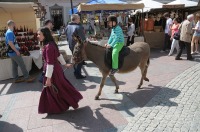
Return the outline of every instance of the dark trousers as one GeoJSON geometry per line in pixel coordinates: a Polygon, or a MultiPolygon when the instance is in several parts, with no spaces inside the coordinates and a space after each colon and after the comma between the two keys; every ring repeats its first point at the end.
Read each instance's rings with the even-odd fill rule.
{"type": "Polygon", "coordinates": [[[127,42],[126,46],[132,45],[134,42],[134,36],[133,34],[132,39],[130,35],[129,37],[128,35],[127,42]],[[131,40],[129,39],[131,38],[131,40]]]}
{"type": "Polygon", "coordinates": [[[171,46],[170,35],[165,33],[164,43],[163,50],[164,51],[167,49],[171,49],[171,46]]]}
{"type": "Polygon", "coordinates": [[[178,53],[176,57],[177,59],[181,57],[183,49],[185,48],[183,47],[186,47],[187,53],[187,59],[191,59],[192,58],[191,51],[191,43],[186,42],[182,41],[179,41],[179,48],[178,53]]]}
{"type": "MultiPolygon", "coordinates": [[[[80,76],[81,74],[81,70],[83,65],[83,61],[78,64],[75,64],[74,67],[74,75],[76,76],[80,76]]],[[[70,49],[72,53],[73,56],[73,52],[74,48],[70,48],[70,49]]]]}

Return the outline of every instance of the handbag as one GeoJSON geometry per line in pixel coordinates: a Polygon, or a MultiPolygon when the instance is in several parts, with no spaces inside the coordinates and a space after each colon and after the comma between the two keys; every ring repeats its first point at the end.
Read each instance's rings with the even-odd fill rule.
{"type": "Polygon", "coordinates": [[[180,35],[183,22],[182,22],[179,27],[177,32],[174,33],[173,38],[176,40],[180,40],[180,35]]]}
{"type": "Polygon", "coordinates": [[[180,40],[180,32],[175,32],[173,36],[174,39],[176,40],[180,40]]]}

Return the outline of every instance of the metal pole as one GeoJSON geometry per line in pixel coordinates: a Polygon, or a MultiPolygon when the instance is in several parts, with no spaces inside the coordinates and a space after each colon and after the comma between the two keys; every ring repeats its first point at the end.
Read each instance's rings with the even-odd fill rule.
{"type": "Polygon", "coordinates": [[[70,0],[71,4],[71,10],[72,14],[74,14],[73,5],[73,4],[72,0],[70,0]]]}
{"type": "Polygon", "coordinates": [[[141,13],[142,17],[142,35],[144,38],[144,25],[145,21],[143,9],[145,8],[142,8],[142,15],[141,13]]]}

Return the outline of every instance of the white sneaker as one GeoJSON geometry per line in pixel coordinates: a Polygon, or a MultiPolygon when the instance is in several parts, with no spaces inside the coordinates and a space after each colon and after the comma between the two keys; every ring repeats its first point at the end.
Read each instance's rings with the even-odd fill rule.
{"type": "Polygon", "coordinates": [[[199,54],[199,51],[195,51],[196,54],[199,54]]]}
{"type": "Polygon", "coordinates": [[[160,53],[164,53],[166,51],[162,50],[161,49],[160,53]]]}
{"type": "Polygon", "coordinates": [[[191,52],[192,56],[194,53],[195,52],[191,52]]]}

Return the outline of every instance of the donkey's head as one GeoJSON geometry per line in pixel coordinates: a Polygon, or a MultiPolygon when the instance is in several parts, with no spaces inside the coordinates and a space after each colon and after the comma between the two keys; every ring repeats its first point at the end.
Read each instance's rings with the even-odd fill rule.
{"type": "Polygon", "coordinates": [[[73,39],[76,43],[75,48],[74,46],[73,57],[72,58],[74,63],[78,63],[82,62],[85,58],[85,56],[86,58],[84,49],[85,45],[84,47],[85,42],[83,41],[82,40],[78,35],[73,34],[72,37],[73,39]]]}

